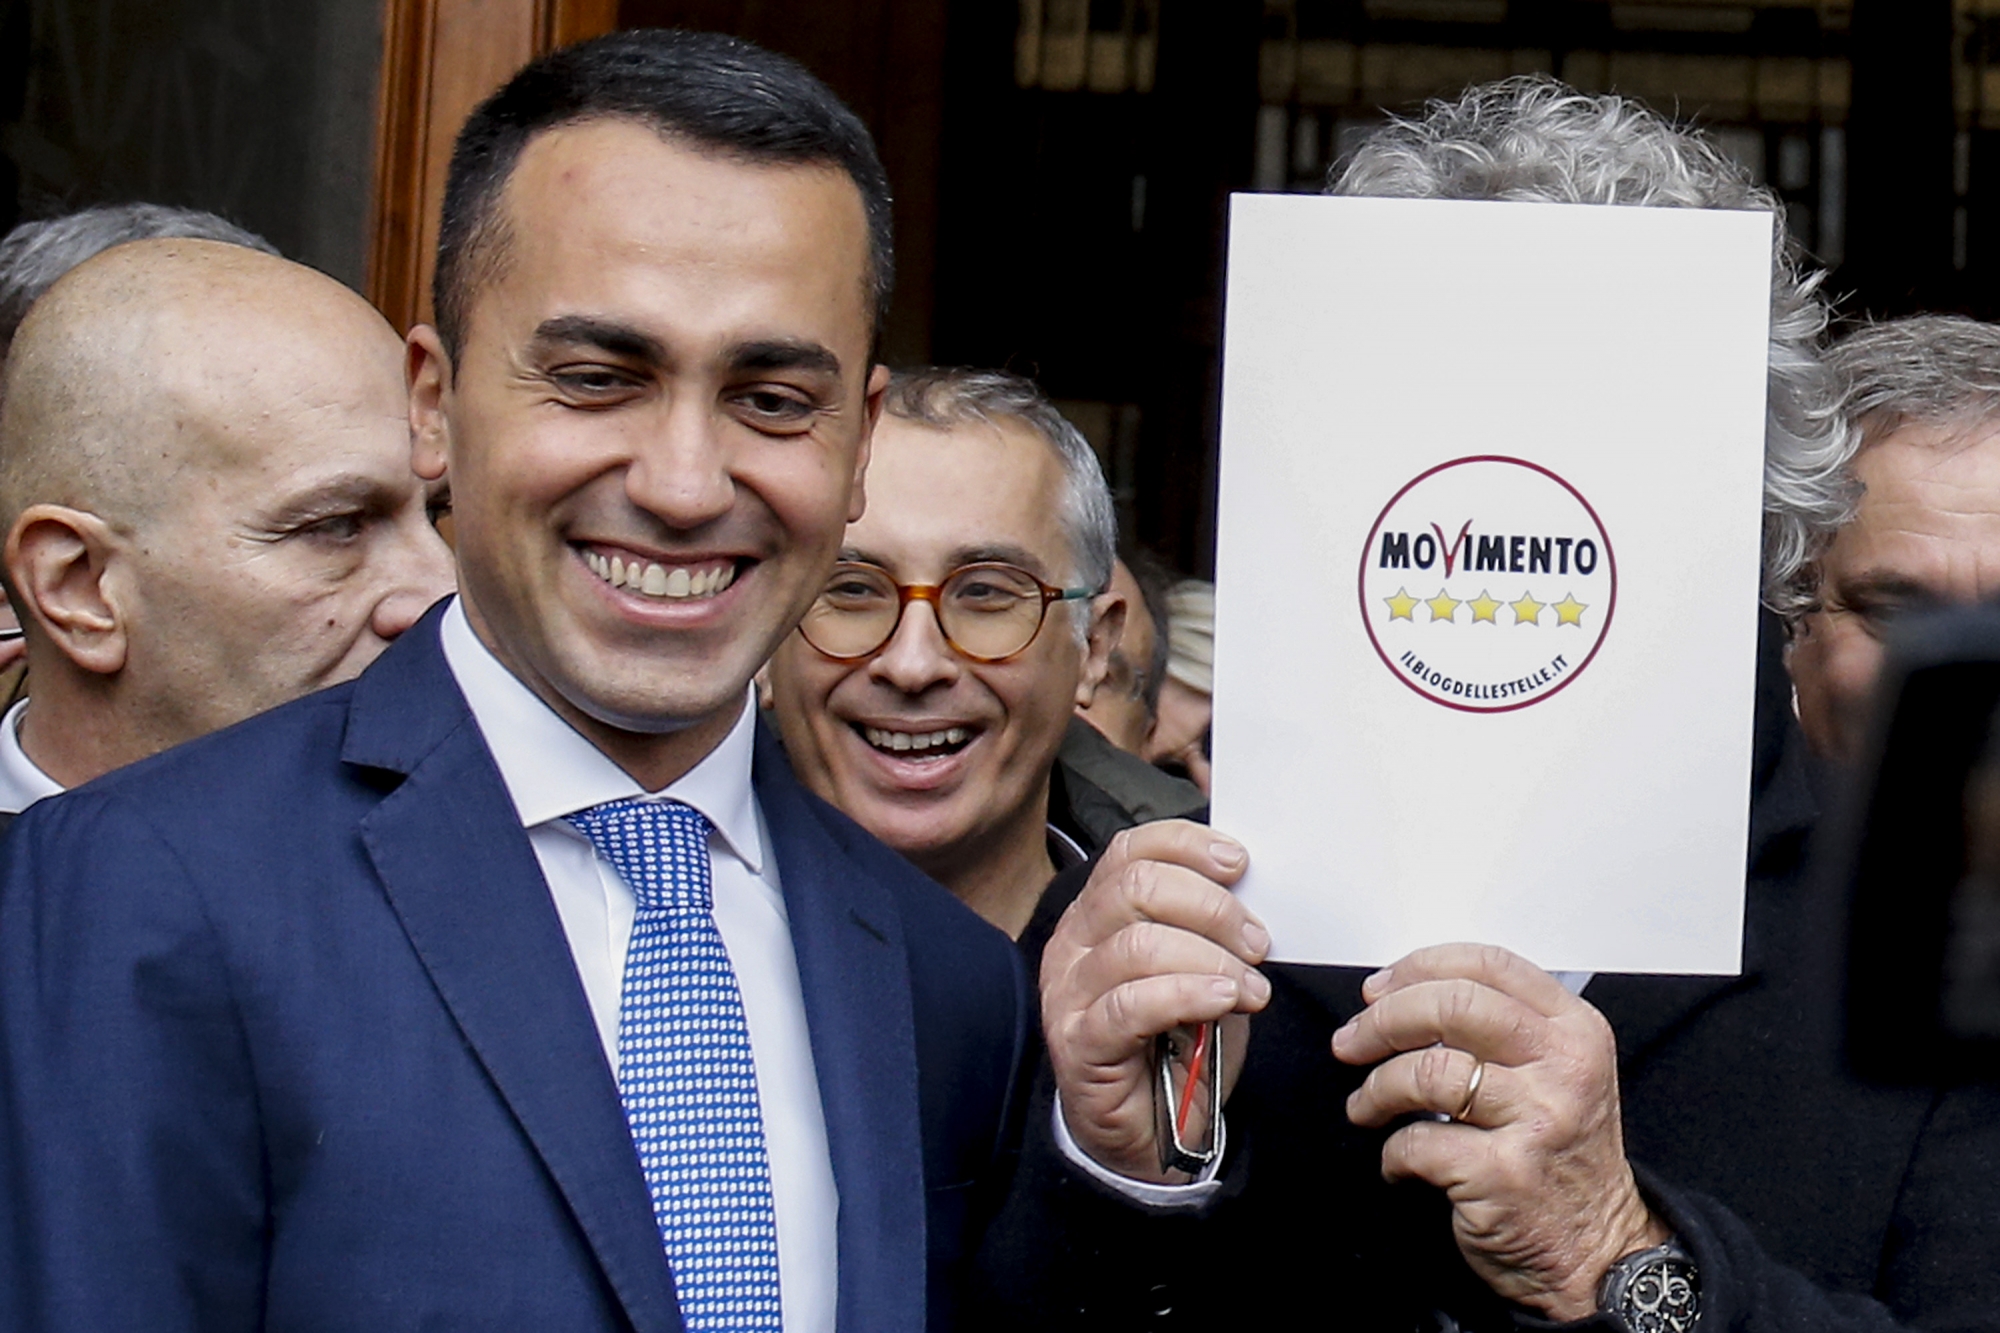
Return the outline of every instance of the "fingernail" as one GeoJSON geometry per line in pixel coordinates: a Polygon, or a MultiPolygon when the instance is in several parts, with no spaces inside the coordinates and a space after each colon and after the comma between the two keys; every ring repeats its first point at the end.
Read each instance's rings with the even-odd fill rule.
{"type": "Polygon", "coordinates": [[[1365,990],[1375,990],[1388,983],[1392,975],[1393,967],[1386,967],[1375,972],[1365,979],[1363,985],[1365,990]]]}
{"type": "Polygon", "coordinates": [[[1245,854],[1242,848],[1233,842],[1218,839],[1212,842],[1210,849],[1211,855],[1218,865],[1225,869],[1236,869],[1245,862],[1245,854]]]}
{"type": "Polygon", "coordinates": [[[1261,1003],[1268,1001],[1272,989],[1270,981],[1259,972],[1254,970],[1247,972],[1243,987],[1252,1000],[1261,1003]]]}
{"type": "Polygon", "coordinates": [[[1238,994],[1238,985],[1234,979],[1219,976],[1211,979],[1212,989],[1218,998],[1234,1001],[1238,994]]]}
{"type": "Polygon", "coordinates": [[[1240,934],[1244,947],[1257,957],[1262,958],[1268,951],[1271,946],[1271,938],[1267,929],[1261,924],[1253,920],[1245,923],[1240,934]]]}
{"type": "Polygon", "coordinates": [[[1332,1038],[1333,1044],[1337,1048],[1352,1038],[1355,1028],[1354,1020],[1349,1021],[1337,1029],[1332,1038]]]}

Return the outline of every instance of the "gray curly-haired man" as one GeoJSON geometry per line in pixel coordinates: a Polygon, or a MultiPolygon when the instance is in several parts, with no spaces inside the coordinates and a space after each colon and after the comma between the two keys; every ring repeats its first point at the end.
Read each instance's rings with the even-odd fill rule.
{"type": "Polygon", "coordinates": [[[1857,759],[1888,628],[1901,614],[1927,605],[1979,602],[2000,593],[2000,328],[1958,316],[1920,316],[1866,326],[1832,346],[1827,360],[1839,379],[1845,434],[1837,468],[1773,514],[1772,531],[1784,531],[1790,540],[1767,542],[1767,587],[1789,630],[1787,662],[1795,687],[1798,719],[1816,754],[1838,765],[1857,759]]]}
{"type": "MultiPolygon", "coordinates": [[[[1177,1024],[1251,1012],[1249,1048],[1226,1110],[1228,1151],[1207,1202],[1181,1216],[1113,1214],[1079,1196],[1065,1221],[1038,1234],[1052,1275],[1040,1325],[1139,1326],[1164,1309],[1195,1327],[1293,1327],[1305,1309],[1344,1329],[1466,1329],[1577,1326],[1615,1330],[1978,1328],[2000,1326],[2000,1094],[1864,1087],[1841,1072],[1837,904],[1809,890],[1802,863],[1816,816],[1801,737],[1781,701],[1768,718],[1753,789],[1743,972],[1739,977],[1554,977],[1505,950],[1468,943],[1421,950],[1378,972],[1265,964],[1263,930],[1226,891],[1254,851],[1185,824],[1139,829],[1100,860],[1048,947],[1042,974],[1050,1056],[1066,1112],[1104,1120],[1107,1100],[1131,1104],[1135,1161],[1153,1151],[1144,1051],[1110,1041],[1088,1015],[1146,1005],[1160,1031],[1177,1024]]],[[[1779,211],[1779,203],[1702,138],[1619,96],[1590,96],[1533,76],[1481,86],[1380,131],[1336,171],[1331,193],[1779,211]]],[[[1842,515],[1849,442],[1836,379],[1816,350],[1827,317],[1812,273],[1778,225],[1772,263],[1766,482],[1767,546],[1776,576],[1820,550],[1814,528],[1842,515]]],[[[1780,606],[1788,578],[1773,577],[1765,598],[1780,606]]],[[[991,1308],[1006,1309],[1007,1281],[996,1276],[991,1308]]]]}

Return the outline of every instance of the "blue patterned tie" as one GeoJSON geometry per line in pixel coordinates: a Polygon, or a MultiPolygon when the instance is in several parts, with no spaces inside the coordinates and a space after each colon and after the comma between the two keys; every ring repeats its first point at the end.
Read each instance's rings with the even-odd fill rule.
{"type": "Polygon", "coordinates": [[[633,890],[637,907],[624,973],[619,1035],[620,1092],[671,1266],[684,1325],[690,1333],[775,1333],[782,1328],[775,1212],[751,1046],[740,992],[713,914],[707,819],[684,803],[619,800],[568,816],[633,890]]]}

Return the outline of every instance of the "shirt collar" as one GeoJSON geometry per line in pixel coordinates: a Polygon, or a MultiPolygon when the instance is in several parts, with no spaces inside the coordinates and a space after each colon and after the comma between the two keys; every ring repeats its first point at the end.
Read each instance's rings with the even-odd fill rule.
{"type": "Polygon", "coordinates": [[[445,659],[486,741],[524,828],[532,828],[609,801],[636,798],[680,801],[699,811],[753,874],[762,874],[763,849],[752,785],[756,709],[747,690],[741,716],[723,740],[690,771],[658,793],[649,793],[516,678],[472,632],[460,600],[455,597],[440,621],[445,659]]]}
{"type": "Polygon", "coordinates": [[[39,800],[62,793],[65,789],[37,766],[25,753],[19,741],[19,728],[29,700],[24,699],[11,706],[0,720],[0,811],[18,814],[39,800]]]}

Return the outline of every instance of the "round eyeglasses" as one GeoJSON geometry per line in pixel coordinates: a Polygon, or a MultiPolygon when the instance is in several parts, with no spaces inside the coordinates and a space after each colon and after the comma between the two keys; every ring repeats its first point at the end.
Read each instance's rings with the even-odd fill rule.
{"type": "Polygon", "coordinates": [[[958,567],[939,584],[898,584],[880,566],[845,561],[837,566],[798,628],[808,644],[825,656],[842,662],[863,659],[880,651],[895,635],[906,607],[912,600],[930,603],[945,641],[959,655],[984,665],[999,662],[1023,652],[1037,637],[1051,603],[1095,597],[1096,588],[1055,588],[1010,563],[982,562],[958,567]]]}

